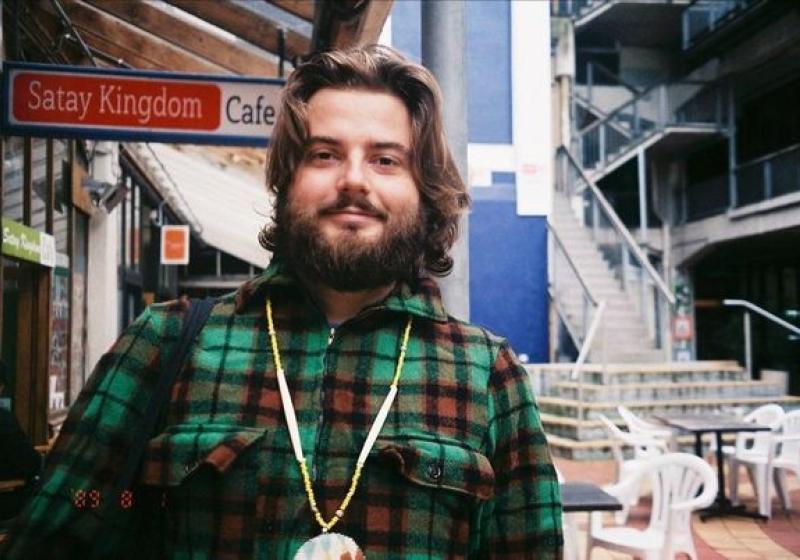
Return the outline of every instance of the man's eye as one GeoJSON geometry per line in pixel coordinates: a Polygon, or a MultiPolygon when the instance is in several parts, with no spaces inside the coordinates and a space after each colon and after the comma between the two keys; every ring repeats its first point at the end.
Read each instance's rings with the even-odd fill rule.
{"type": "Polygon", "coordinates": [[[381,156],[377,158],[377,162],[380,166],[389,167],[396,166],[400,163],[394,158],[386,156],[381,156]]]}
{"type": "Polygon", "coordinates": [[[332,152],[326,151],[317,151],[309,154],[309,159],[313,161],[318,161],[325,162],[333,160],[335,156],[332,152]]]}

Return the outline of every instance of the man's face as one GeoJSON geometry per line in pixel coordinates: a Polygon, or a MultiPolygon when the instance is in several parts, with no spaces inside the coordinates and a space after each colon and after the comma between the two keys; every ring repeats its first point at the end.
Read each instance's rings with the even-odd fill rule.
{"type": "Polygon", "coordinates": [[[297,168],[289,189],[284,219],[287,233],[286,247],[289,260],[303,272],[338,290],[353,291],[383,286],[408,275],[421,255],[424,229],[420,214],[420,196],[412,174],[410,157],[411,127],[409,113],[401,100],[391,94],[355,89],[328,89],[319,90],[308,102],[308,142],[303,160],[297,168]]]}

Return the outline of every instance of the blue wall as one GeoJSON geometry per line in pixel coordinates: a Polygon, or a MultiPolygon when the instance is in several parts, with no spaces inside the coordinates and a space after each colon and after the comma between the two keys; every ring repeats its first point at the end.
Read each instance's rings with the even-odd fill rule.
{"type": "Polygon", "coordinates": [[[467,61],[468,83],[468,132],[469,142],[480,143],[512,143],[511,57],[511,38],[510,3],[505,1],[494,1],[470,1],[466,3],[468,52],[467,61]]]}
{"type": "MultiPolygon", "coordinates": [[[[468,127],[468,141],[478,143],[512,143],[511,83],[511,53],[510,4],[504,1],[481,1],[473,0],[466,3],[467,35],[468,127]]],[[[392,12],[392,45],[418,63],[421,58],[421,9],[419,0],[402,0],[395,2],[392,12]]]]}
{"type": "Polygon", "coordinates": [[[391,15],[392,46],[413,60],[419,63],[421,59],[421,9],[420,0],[401,0],[395,2],[392,8],[391,15]]]}
{"type": "MultiPolygon", "coordinates": [[[[527,354],[531,362],[546,362],[548,357],[547,234],[545,217],[521,217],[516,214],[514,173],[493,172],[491,187],[472,188],[473,204],[469,227],[470,261],[470,296],[471,320],[509,339],[517,354],[527,354]]],[[[512,144],[511,57],[511,15],[509,2],[498,0],[471,0],[466,3],[467,30],[468,136],[470,143],[512,144]]],[[[421,55],[421,12],[419,0],[397,0],[392,11],[392,41],[394,46],[418,63],[421,55]]]]}
{"type": "Polygon", "coordinates": [[[527,353],[530,362],[549,362],[547,271],[547,235],[545,216],[521,217],[516,214],[515,186],[506,184],[472,190],[473,205],[469,220],[470,286],[470,314],[472,322],[486,327],[497,334],[508,338],[517,354],[527,353]]]}

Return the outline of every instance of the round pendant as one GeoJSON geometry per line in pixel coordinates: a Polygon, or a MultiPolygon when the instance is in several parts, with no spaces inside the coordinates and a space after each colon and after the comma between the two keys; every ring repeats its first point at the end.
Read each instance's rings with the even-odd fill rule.
{"type": "Polygon", "coordinates": [[[336,533],[323,533],[305,542],[294,556],[294,560],[364,560],[365,556],[354,540],[347,536],[336,533]]]}

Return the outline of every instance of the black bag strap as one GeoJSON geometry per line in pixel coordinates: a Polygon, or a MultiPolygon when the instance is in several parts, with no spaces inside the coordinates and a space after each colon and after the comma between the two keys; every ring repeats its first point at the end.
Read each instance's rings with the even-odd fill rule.
{"type": "Polygon", "coordinates": [[[119,476],[112,495],[120,496],[123,491],[130,488],[142,459],[147,442],[152,435],[161,412],[170,396],[170,390],[184,365],[186,358],[195,338],[203,327],[215,303],[215,298],[191,299],[190,304],[177,345],[171,354],[155,387],[145,410],[142,421],[134,435],[127,459],[119,476]]]}

